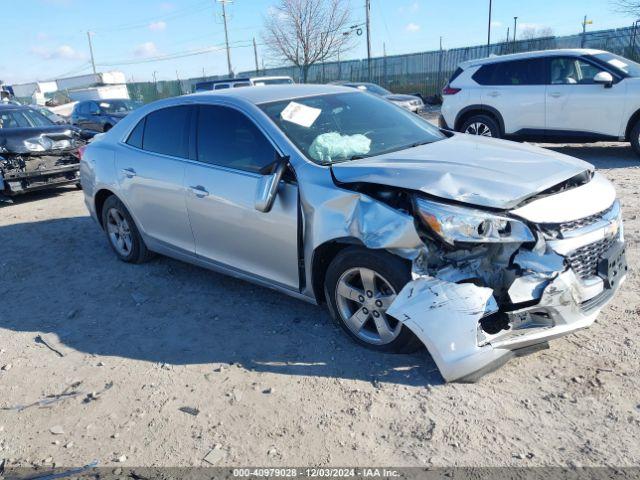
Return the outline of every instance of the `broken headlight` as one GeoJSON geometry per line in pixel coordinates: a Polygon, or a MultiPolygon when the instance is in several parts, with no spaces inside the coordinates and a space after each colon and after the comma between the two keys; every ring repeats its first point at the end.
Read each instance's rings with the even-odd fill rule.
{"type": "Polygon", "coordinates": [[[422,198],[416,198],[417,212],[422,221],[447,244],[453,245],[457,242],[472,243],[508,243],[515,242],[522,243],[536,240],[530,229],[521,221],[504,216],[471,208],[450,205],[436,202],[422,198]]]}
{"type": "Polygon", "coordinates": [[[24,140],[24,144],[25,148],[32,152],[42,152],[51,149],[52,145],[53,145],[53,141],[45,137],[29,140],[24,140]]]}

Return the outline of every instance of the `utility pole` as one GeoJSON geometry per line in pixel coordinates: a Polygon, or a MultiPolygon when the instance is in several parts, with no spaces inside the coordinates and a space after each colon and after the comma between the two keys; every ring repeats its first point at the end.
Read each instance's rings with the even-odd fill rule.
{"type": "Polygon", "coordinates": [[[224,26],[225,40],[227,57],[228,69],[228,73],[229,77],[233,78],[233,74],[231,62],[229,42],[228,36],[227,21],[225,4],[231,0],[218,0],[222,6],[222,15],[224,26]]]}
{"type": "Polygon", "coordinates": [[[255,37],[253,37],[253,46],[254,52],[255,64],[256,76],[260,75],[259,74],[259,67],[258,58],[257,47],[255,37]]]}
{"type": "Polygon", "coordinates": [[[370,0],[365,0],[366,20],[366,28],[367,50],[367,56],[368,76],[368,80],[371,81],[371,50],[370,27],[370,0]]]}
{"type": "Polygon", "coordinates": [[[490,53],[491,34],[491,30],[492,10],[492,0],[489,0],[489,9],[488,26],[487,47],[487,57],[490,53]]]}
{"type": "Polygon", "coordinates": [[[516,41],[517,37],[516,35],[517,25],[517,21],[518,17],[516,16],[514,16],[514,21],[513,40],[513,50],[515,53],[516,41]]]}
{"type": "Polygon", "coordinates": [[[87,35],[89,46],[91,60],[93,72],[94,76],[96,73],[96,69],[92,45],[91,36],[91,32],[87,30],[87,35]]]}

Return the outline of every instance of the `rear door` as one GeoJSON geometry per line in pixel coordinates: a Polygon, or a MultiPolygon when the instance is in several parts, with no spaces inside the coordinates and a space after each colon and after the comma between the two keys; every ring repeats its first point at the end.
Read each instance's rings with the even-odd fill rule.
{"type": "Polygon", "coordinates": [[[501,62],[483,65],[472,77],[480,86],[480,100],[482,105],[487,106],[498,111],[502,117],[504,122],[505,134],[543,134],[545,127],[545,74],[546,64],[543,58],[531,58],[522,60],[501,62]]]}
{"type": "Polygon", "coordinates": [[[547,89],[546,118],[548,134],[562,137],[575,138],[603,135],[617,137],[620,131],[623,113],[625,109],[626,82],[616,80],[610,88],[594,83],[593,77],[604,69],[585,58],[575,57],[555,57],[549,59],[549,73],[547,89]]]}
{"type": "Polygon", "coordinates": [[[272,165],[276,158],[276,150],[260,128],[245,114],[231,107],[212,105],[201,105],[199,109],[197,125],[197,162],[192,162],[186,167],[187,206],[196,244],[196,253],[208,260],[289,288],[299,289],[298,260],[298,187],[294,181],[282,181],[272,210],[266,213],[255,210],[255,198],[258,185],[265,167],[272,165]]]}
{"type": "Polygon", "coordinates": [[[185,201],[184,177],[186,161],[189,157],[190,134],[193,106],[175,106],[161,109],[151,113],[141,120],[131,133],[126,143],[118,150],[116,161],[119,184],[123,199],[140,228],[153,240],[168,248],[182,252],[193,253],[195,249],[194,241],[189,222],[185,201]]]}

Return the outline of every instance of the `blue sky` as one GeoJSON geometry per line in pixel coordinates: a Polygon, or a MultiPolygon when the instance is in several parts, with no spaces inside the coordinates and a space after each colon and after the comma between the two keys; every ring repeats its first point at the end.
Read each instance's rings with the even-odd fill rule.
{"type": "MultiPolygon", "coordinates": [[[[0,57],[0,78],[7,83],[16,83],[90,72],[86,30],[92,30],[95,57],[99,70],[121,69],[130,80],[145,81],[153,78],[170,79],[226,73],[226,57],[223,49],[200,55],[147,63],[151,57],[222,46],[224,39],[219,3],[214,0],[110,0],[101,2],[85,0],[3,0],[3,45],[0,57]]],[[[486,43],[488,0],[372,0],[372,49],[374,55],[381,55],[384,41],[388,55],[436,49],[441,35],[445,48],[486,43]]],[[[584,14],[595,22],[587,27],[592,30],[631,25],[633,18],[616,11],[611,0],[493,0],[493,39],[503,39],[516,14],[518,18],[518,31],[528,28],[551,28],[556,35],[579,32],[584,14]]],[[[235,71],[251,70],[254,64],[251,40],[255,36],[259,44],[264,17],[277,0],[235,0],[227,7],[231,41],[234,46],[231,60],[235,71]]],[[[354,24],[364,20],[364,0],[349,0],[354,24]]],[[[366,56],[365,35],[358,37],[357,47],[344,57],[359,58],[366,56]]],[[[275,64],[261,45],[258,53],[268,67],[275,64]]]]}

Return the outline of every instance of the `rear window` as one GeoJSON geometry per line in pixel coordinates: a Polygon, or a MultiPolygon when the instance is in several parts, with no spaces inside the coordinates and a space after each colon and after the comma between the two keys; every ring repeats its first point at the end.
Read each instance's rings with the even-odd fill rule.
{"type": "Polygon", "coordinates": [[[458,67],[454,72],[450,78],[449,80],[449,84],[452,82],[463,73],[464,70],[460,67],[458,67]]]}
{"type": "Polygon", "coordinates": [[[542,85],[546,83],[545,78],[545,60],[542,58],[502,62],[484,65],[474,74],[472,78],[481,85],[510,85],[514,86],[523,85],[542,85]]]}
{"type": "Polygon", "coordinates": [[[148,151],[176,157],[188,158],[188,146],[191,106],[178,106],[165,108],[151,113],[146,117],[142,146],[143,149],[148,151]]]}

